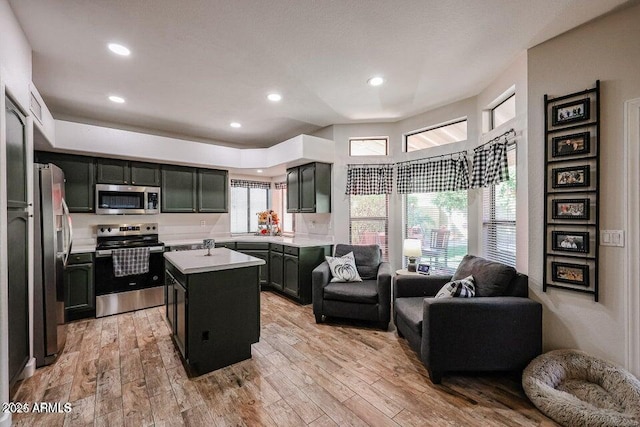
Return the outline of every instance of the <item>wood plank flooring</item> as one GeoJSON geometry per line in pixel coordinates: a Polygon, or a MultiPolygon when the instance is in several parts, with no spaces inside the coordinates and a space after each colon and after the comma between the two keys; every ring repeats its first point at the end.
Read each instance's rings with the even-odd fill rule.
{"type": "Polygon", "coordinates": [[[541,426],[556,425],[534,408],[523,394],[517,378],[506,376],[445,376],[441,385],[434,385],[429,381],[426,370],[413,351],[395,333],[341,324],[315,324],[311,306],[301,307],[271,292],[261,292],[261,341],[253,346],[251,359],[200,377],[188,378],[171,340],[162,307],[69,324],[65,351],[54,365],[37,370],[35,375],[23,382],[13,400],[19,402],[71,402],[73,409],[69,414],[14,414],[14,424],[20,426],[302,426],[541,426]]]}

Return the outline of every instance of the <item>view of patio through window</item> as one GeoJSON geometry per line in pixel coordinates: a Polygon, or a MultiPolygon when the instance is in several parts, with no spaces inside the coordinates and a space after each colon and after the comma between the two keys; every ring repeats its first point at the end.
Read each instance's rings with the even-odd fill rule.
{"type": "Polygon", "coordinates": [[[388,261],[388,246],[387,242],[388,230],[388,195],[384,194],[377,195],[350,195],[350,244],[379,244],[383,253],[383,259],[388,261]]]}
{"type": "Polygon", "coordinates": [[[455,270],[468,250],[468,211],[467,190],[446,192],[408,194],[405,198],[406,220],[406,227],[405,234],[406,238],[420,239],[422,248],[422,256],[419,262],[430,264],[432,273],[452,274],[455,270]]]}

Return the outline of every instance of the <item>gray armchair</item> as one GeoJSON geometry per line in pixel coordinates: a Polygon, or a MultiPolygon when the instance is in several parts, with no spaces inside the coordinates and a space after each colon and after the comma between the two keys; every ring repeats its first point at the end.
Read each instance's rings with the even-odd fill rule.
{"type": "Polygon", "coordinates": [[[467,254],[453,276],[400,276],[396,278],[394,289],[394,320],[399,336],[406,338],[411,348],[416,351],[427,368],[433,383],[440,383],[443,372],[451,371],[520,371],[531,361],[542,352],[542,305],[528,298],[528,278],[511,267],[467,254]],[[444,283],[466,277],[471,274],[475,277],[477,295],[472,298],[433,298],[444,283]]]}
{"type": "Polygon", "coordinates": [[[357,270],[363,281],[347,283],[337,282],[330,282],[332,277],[328,262],[324,262],[313,270],[312,275],[313,297],[313,309],[317,324],[321,323],[324,316],[372,321],[381,329],[387,330],[390,320],[391,296],[391,268],[388,262],[381,262],[381,251],[379,245],[352,245],[338,244],[335,248],[335,256],[343,256],[350,252],[354,253],[357,270]]]}

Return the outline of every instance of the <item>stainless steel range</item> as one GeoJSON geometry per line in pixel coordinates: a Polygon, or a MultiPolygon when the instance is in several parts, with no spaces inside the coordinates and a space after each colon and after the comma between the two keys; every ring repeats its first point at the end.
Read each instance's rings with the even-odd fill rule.
{"type": "Polygon", "coordinates": [[[158,241],[158,223],[145,223],[143,224],[110,224],[97,226],[96,268],[95,273],[96,305],[96,318],[160,305],[164,303],[163,283],[164,273],[164,244],[158,241]],[[114,256],[118,256],[117,250],[124,249],[149,247],[149,261],[148,272],[118,277],[114,270],[114,256]]]}

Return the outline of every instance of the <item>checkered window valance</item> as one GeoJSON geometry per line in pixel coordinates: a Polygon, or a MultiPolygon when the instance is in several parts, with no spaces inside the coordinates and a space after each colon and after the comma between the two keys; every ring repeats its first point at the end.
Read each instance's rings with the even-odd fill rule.
{"type": "Polygon", "coordinates": [[[265,182],[245,180],[232,179],[230,183],[231,187],[255,188],[262,189],[270,189],[272,183],[268,182],[265,182]]]}
{"type": "Polygon", "coordinates": [[[509,179],[507,152],[507,139],[502,142],[497,142],[491,145],[478,147],[474,150],[472,172],[471,188],[489,187],[509,179]]]}
{"type": "Polygon", "coordinates": [[[393,184],[393,164],[367,165],[358,165],[350,164],[347,170],[347,182],[345,195],[360,195],[389,194],[392,192],[393,184]]]}
{"type": "Polygon", "coordinates": [[[285,182],[275,182],[274,184],[274,188],[278,190],[279,189],[287,189],[287,183],[285,182]]]}
{"type": "Polygon", "coordinates": [[[402,163],[398,165],[397,180],[397,190],[400,194],[450,191],[465,190],[469,188],[469,171],[466,156],[463,155],[457,158],[451,158],[441,159],[418,163],[402,163]]]}

